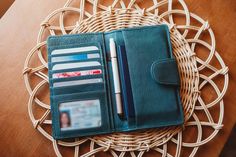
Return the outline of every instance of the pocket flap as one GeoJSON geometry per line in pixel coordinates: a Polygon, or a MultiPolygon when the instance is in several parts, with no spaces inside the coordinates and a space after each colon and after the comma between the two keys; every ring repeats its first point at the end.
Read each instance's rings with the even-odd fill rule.
{"type": "Polygon", "coordinates": [[[173,85],[178,86],[180,85],[180,81],[177,64],[175,59],[173,58],[170,58],[166,59],[158,60],[154,62],[153,63],[151,67],[151,75],[152,77],[157,83],[165,85],[173,85]]]}

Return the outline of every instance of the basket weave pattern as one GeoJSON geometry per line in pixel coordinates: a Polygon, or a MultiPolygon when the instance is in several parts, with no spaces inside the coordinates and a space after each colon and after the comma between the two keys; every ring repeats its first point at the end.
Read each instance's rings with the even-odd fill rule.
{"type": "Polygon", "coordinates": [[[111,5],[107,6],[101,4],[96,0],[81,0],[78,7],[72,5],[76,5],[76,1],[68,0],[64,7],[56,10],[46,17],[42,24],[38,35],[37,44],[29,53],[26,59],[23,71],[26,87],[30,95],[28,106],[29,116],[35,128],[47,138],[53,142],[53,147],[58,157],[62,155],[58,146],[67,147],[74,147],[74,156],[90,156],[102,151],[108,152],[114,156],[124,156],[127,154],[140,157],[151,149],[165,156],[180,156],[182,147],[193,148],[189,156],[194,156],[201,145],[205,144],[215,137],[222,127],[223,113],[223,98],[228,86],[228,69],[215,49],[215,40],[214,35],[208,23],[196,15],[189,12],[187,7],[183,0],[177,2],[182,6],[183,10],[177,9],[173,9],[174,3],[172,0],[163,0],[159,2],[153,0],[153,4],[147,8],[142,8],[143,1],[132,0],[127,4],[120,0],[115,0],[111,5]],[[42,127],[44,125],[51,125],[51,121],[48,117],[50,114],[50,105],[42,101],[38,96],[41,92],[46,92],[40,89],[48,84],[47,69],[47,62],[44,56],[46,53],[45,49],[46,45],[45,36],[47,30],[50,35],[55,35],[59,32],[62,34],[71,34],[91,32],[104,32],[123,28],[148,25],[158,25],[165,24],[169,26],[173,51],[177,61],[181,79],[181,87],[180,92],[184,110],[185,120],[184,127],[168,127],[128,133],[117,133],[92,137],[76,139],[73,141],[57,141],[52,138],[51,133],[42,127]],[[208,103],[201,97],[203,88],[207,85],[212,86],[218,97],[208,103]],[[194,142],[184,142],[184,135],[187,127],[195,127],[197,130],[197,140],[194,142]],[[73,25],[65,26],[64,18],[68,18],[67,12],[73,12],[73,14],[77,14],[79,18],[75,21],[73,25]],[[201,45],[209,50],[206,59],[199,58],[195,49],[197,45],[201,45]],[[221,109],[214,111],[220,113],[217,122],[213,118],[208,108],[214,108],[215,105],[219,105],[221,109]],[[185,24],[179,25],[174,22],[173,15],[177,14],[185,16],[185,24]],[[90,142],[90,151],[82,155],[79,151],[80,146],[86,142],[90,142]],[[44,109],[44,114],[39,118],[35,117],[33,110],[34,105],[44,109]],[[31,60],[36,53],[41,65],[34,67],[30,67],[31,60]],[[219,75],[223,76],[224,84],[221,90],[213,79],[218,77],[219,75]],[[214,130],[207,138],[203,139],[203,135],[204,127],[210,127],[214,130]],[[200,38],[201,34],[207,32],[212,40],[210,44],[200,38]],[[35,75],[42,80],[33,87],[32,83],[31,75],[35,75]],[[170,153],[167,148],[169,143],[174,143],[175,154],[170,153]],[[220,65],[220,68],[213,67],[210,63],[215,57],[220,65]],[[199,118],[197,112],[201,112],[207,116],[207,121],[199,118]],[[202,25],[198,26],[191,25],[191,18],[196,20],[202,25]],[[188,34],[190,30],[196,32],[192,38],[187,38],[188,34]],[[208,75],[203,74],[204,69],[212,70],[212,74],[208,75]],[[85,5],[89,3],[92,7],[92,11],[87,11],[85,5]],[[167,5],[167,10],[160,13],[159,8],[167,5]],[[59,26],[53,25],[54,19],[58,20],[59,26]]]}

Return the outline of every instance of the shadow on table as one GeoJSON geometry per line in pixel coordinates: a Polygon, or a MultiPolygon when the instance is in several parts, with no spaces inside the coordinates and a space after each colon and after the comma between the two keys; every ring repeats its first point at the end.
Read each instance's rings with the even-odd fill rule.
{"type": "Polygon", "coordinates": [[[236,157],[236,124],[235,124],[227,141],[220,155],[220,157],[236,157]]]}

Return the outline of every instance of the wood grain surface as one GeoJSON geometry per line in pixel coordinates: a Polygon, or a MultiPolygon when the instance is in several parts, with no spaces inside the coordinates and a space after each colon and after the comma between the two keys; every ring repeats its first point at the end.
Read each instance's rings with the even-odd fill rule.
{"type": "MultiPolygon", "coordinates": [[[[0,157],[36,156],[41,157],[49,156],[51,157],[55,155],[51,142],[45,138],[37,131],[33,127],[28,115],[27,104],[29,96],[26,90],[22,75],[23,65],[26,57],[31,48],[35,46],[37,34],[40,26],[40,24],[45,17],[54,10],[63,6],[66,0],[17,0],[0,20],[0,62],[1,66],[0,73],[1,78],[0,85],[0,157]]],[[[199,157],[218,157],[229,135],[232,128],[236,121],[236,70],[235,66],[236,62],[236,0],[230,0],[225,1],[219,0],[185,0],[188,5],[190,11],[209,21],[211,27],[215,33],[217,50],[227,65],[229,66],[230,80],[228,91],[224,98],[225,107],[224,126],[217,136],[212,141],[200,148],[196,156],[199,157]]],[[[157,156],[151,153],[144,156],[157,156]]],[[[68,152],[63,152],[66,157],[68,152]]],[[[209,97],[211,94],[209,91],[209,97]]]]}
{"type": "Polygon", "coordinates": [[[15,0],[3,0],[5,1],[0,1],[0,18],[1,18],[11,5],[14,1],[15,0]]]}

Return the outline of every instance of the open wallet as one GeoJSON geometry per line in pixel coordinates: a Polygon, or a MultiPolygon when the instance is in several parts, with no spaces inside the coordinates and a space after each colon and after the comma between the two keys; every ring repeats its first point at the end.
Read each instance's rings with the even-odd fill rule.
{"type": "Polygon", "coordinates": [[[108,32],[86,33],[70,35],[54,36],[50,36],[47,41],[48,51],[48,61],[50,93],[50,99],[52,118],[52,131],[54,139],[60,139],[111,133],[116,132],[132,131],[141,129],[154,128],[178,125],[183,125],[184,119],[179,91],[180,87],[180,81],[177,63],[172,53],[169,29],[167,25],[158,25],[154,26],[150,26],[127,28],[108,32]]]}

